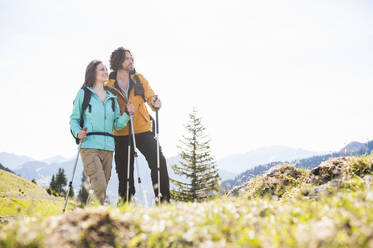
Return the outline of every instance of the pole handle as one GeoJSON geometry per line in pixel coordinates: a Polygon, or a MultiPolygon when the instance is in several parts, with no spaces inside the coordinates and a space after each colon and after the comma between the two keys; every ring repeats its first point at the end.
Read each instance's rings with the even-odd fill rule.
{"type": "MultiPolygon", "coordinates": [[[[82,144],[85,138],[81,139],[83,140],[79,140],[79,151],[80,149],[81,142],[82,144]]],[[[82,130],[86,132],[87,131],[87,127],[83,127],[83,129],[82,130]]]]}
{"type": "MultiPolygon", "coordinates": [[[[154,98],[153,102],[154,100],[154,102],[158,100],[159,99],[157,94],[156,96],[155,94],[154,98]]],[[[153,104],[153,108],[157,111],[156,112],[160,109],[157,107],[156,108],[153,104]]]]}

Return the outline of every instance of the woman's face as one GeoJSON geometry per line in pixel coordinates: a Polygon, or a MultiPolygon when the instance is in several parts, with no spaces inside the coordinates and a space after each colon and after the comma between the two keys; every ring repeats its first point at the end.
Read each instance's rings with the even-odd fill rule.
{"type": "Polygon", "coordinates": [[[96,67],[96,82],[104,82],[108,80],[108,71],[105,65],[101,63],[96,67]]]}

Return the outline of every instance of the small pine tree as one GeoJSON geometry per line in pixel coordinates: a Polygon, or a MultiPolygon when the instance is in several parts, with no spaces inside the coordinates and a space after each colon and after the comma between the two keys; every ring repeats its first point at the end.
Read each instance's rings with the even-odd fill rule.
{"type": "Polygon", "coordinates": [[[52,178],[50,184],[50,186],[49,187],[54,190],[56,189],[56,183],[55,176],[53,173],[52,178]]]}
{"type": "Polygon", "coordinates": [[[210,140],[205,134],[205,127],[203,126],[201,118],[197,116],[197,112],[195,108],[189,116],[189,120],[185,127],[189,136],[183,136],[178,147],[180,150],[180,165],[173,165],[172,167],[176,175],[184,177],[187,181],[178,181],[171,178],[171,182],[175,185],[175,189],[172,190],[172,198],[176,200],[185,201],[201,201],[215,196],[219,190],[219,185],[220,179],[214,158],[211,156],[210,140]]]}
{"type": "Polygon", "coordinates": [[[66,190],[65,192],[64,188],[67,184],[67,180],[64,169],[63,168],[59,168],[55,178],[56,186],[56,192],[61,195],[65,195],[66,194],[66,190]]]}
{"type": "Polygon", "coordinates": [[[52,177],[49,187],[47,190],[48,194],[52,195],[56,195],[56,183],[55,176],[53,173],[52,177]]]}
{"type": "MultiPolygon", "coordinates": [[[[69,192],[69,196],[70,198],[74,198],[75,192],[73,187],[72,187],[69,192]]],[[[65,194],[66,194],[66,193],[65,192],[65,194]]]]}
{"type": "Polygon", "coordinates": [[[82,173],[82,178],[81,182],[82,182],[80,190],[78,194],[78,198],[80,201],[82,206],[84,206],[85,205],[89,194],[88,191],[88,179],[85,175],[83,171],[82,173]]]}

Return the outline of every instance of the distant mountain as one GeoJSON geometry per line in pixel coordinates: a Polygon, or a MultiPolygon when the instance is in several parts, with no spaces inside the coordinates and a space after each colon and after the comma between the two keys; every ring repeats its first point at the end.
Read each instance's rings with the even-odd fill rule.
{"type": "Polygon", "coordinates": [[[229,190],[246,182],[256,177],[265,173],[271,168],[279,164],[281,164],[284,162],[273,162],[267,164],[259,165],[242,173],[238,175],[233,179],[229,179],[222,182],[222,188],[228,190],[229,190]]]}
{"type": "Polygon", "coordinates": [[[22,156],[4,152],[0,152],[0,163],[4,166],[12,170],[19,168],[23,163],[33,160],[32,158],[26,156],[22,156]]]}
{"type": "MultiPolygon", "coordinates": [[[[217,166],[218,168],[218,172],[222,180],[226,180],[234,178],[237,174],[220,168],[217,166]]],[[[167,163],[169,167],[170,167],[175,164],[179,164],[179,156],[175,156],[167,159],[167,163]]],[[[181,178],[174,174],[174,173],[171,167],[169,170],[170,177],[174,179],[180,180],[181,178]]],[[[217,164],[220,162],[218,160],[217,164]]]]}
{"type": "Polygon", "coordinates": [[[219,169],[218,173],[219,173],[221,180],[222,181],[232,179],[238,174],[234,173],[221,169],[219,169]]]}
{"type": "Polygon", "coordinates": [[[44,160],[42,161],[48,164],[58,163],[62,163],[70,159],[67,159],[61,156],[55,156],[44,160]]]}
{"type": "Polygon", "coordinates": [[[50,176],[50,178],[54,172],[55,175],[55,171],[51,172],[50,174],[46,173],[41,173],[41,169],[42,170],[46,168],[49,168],[47,163],[42,162],[38,161],[31,161],[24,163],[21,167],[15,170],[14,171],[14,172],[27,179],[31,180],[33,179],[38,180],[40,177],[40,175],[50,176]]]}
{"type": "Polygon", "coordinates": [[[364,144],[365,143],[356,142],[352,142],[350,143],[339,151],[339,153],[343,153],[347,152],[349,153],[353,152],[353,153],[361,151],[367,148],[366,143],[364,144]]]}
{"type": "Polygon", "coordinates": [[[217,162],[219,168],[223,170],[237,174],[245,171],[261,164],[269,163],[275,161],[287,161],[300,159],[317,155],[320,153],[305,150],[297,148],[297,149],[292,148],[284,146],[272,146],[270,147],[265,147],[256,149],[243,154],[239,154],[231,155],[217,162]]]}
{"type": "Polygon", "coordinates": [[[327,160],[332,157],[336,157],[352,155],[357,155],[370,154],[373,150],[373,141],[370,141],[367,143],[352,142],[343,148],[338,152],[322,155],[314,156],[307,158],[296,160],[279,161],[260,165],[250,169],[238,175],[233,179],[226,180],[222,182],[222,187],[226,189],[230,189],[241,184],[246,182],[257,176],[264,174],[269,169],[279,164],[289,163],[293,164],[297,167],[309,169],[312,169],[317,166],[321,163],[327,160]]]}

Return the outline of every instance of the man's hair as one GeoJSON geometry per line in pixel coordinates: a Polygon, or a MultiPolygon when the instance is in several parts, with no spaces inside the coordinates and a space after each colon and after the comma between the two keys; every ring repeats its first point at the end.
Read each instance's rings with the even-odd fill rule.
{"type": "Polygon", "coordinates": [[[116,70],[122,69],[122,64],[126,57],[126,52],[131,53],[129,50],[122,47],[120,47],[113,51],[110,57],[110,68],[114,71],[118,71],[116,70]]]}
{"type": "Polygon", "coordinates": [[[83,85],[82,88],[87,87],[93,87],[94,84],[96,80],[96,69],[98,65],[102,63],[101,61],[97,60],[92,60],[88,65],[86,69],[85,76],[85,80],[83,85]]]}

